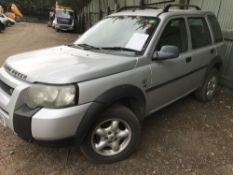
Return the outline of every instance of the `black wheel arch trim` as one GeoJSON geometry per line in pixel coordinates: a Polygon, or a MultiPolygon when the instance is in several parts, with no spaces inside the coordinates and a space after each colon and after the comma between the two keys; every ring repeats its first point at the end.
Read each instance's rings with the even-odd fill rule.
{"type": "MultiPolygon", "coordinates": [[[[207,77],[209,72],[215,67],[220,65],[220,67],[218,69],[221,74],[223,63],[223,61],[220,56],[217,56],[213,58],[208,67],[205,74],[205,79],[207,77]]],[[[204,78],[203,82],[205,80],[204,78]]]]}
{"type": "Polygon", "coordinates": [[[220,56],[215,56],[211,61],[209,64],[205,73],[205,75],[202,81],[201,86],[203,85],[210,71],[215,67],[219,65],[220,65],[219,70],[220,74],[221,73],[223,64],[223,61],[220,56]]]}
{"type": "Polygon", "coordinates": [[[220,56],[215,56],[217,57],[214,57],[210,63],[207,71],[208,71],[217,65],[221,64],[219,65],[221,66],[220,69],[221,72],[221,68],[223,65],[223,61],[220,56]]]}
{"type": "Polygon", "coordinates": [[[123,85],[111,89],[105,92],[97,98],[89,108],[80,123],[77,129],[75,137],[76,144],[81,145],[86,136],[89,130],[102,112],[110,106],[119,101],[126,98],[130,98],[134,99],[140,103],[143,107],[141,116],[137,116],[139,117],[139,119],[144,117],[145,113],[146,99],[144,94],[142,90],[135,86],[129,85],[123,85]]]}
{"type": "Polygon", "coordinates": [[[110,105],[115,102],[121,99],[126,98],[133,98],[142,102],[142,104],[144,104],[146,103],[146,99],[144,94],[142,90],[135,86],[131,85],[121,85],[123,86],[118,86],[111,89],[103,93],[103,94],[96,98],[95,102],[100,103],[107,104],[105,105],[110,105]]]}
{"type": "Polygon", "coordinates": [[[13,124],[14,132],[16,132],[22,139],[27,140],[33,141],[35,139],[32,136],[31,126],[32,118],[41,108],[31,109],[25,105],[23,105],[14,112],[13,117],[13,124]]]}

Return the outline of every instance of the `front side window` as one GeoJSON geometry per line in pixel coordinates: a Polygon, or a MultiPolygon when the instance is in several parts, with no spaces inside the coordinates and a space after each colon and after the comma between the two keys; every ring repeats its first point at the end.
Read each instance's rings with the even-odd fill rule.
{"type": "Polygon", "coordinates": [[[156,49],[158,51],[160,50],[162,46],[170,45],[175,46],[176,46],[180,49],[179,50],[181,53],[187,51],[188,47],[187,31],[185,21],[183,18],[178,18],[180,19],[174,19],[169,22],[165,28],[160,39],[156,49]]]}
{"type": "Polygon", "coordinates": [[[209,15],[208,18],[209,21],[213,32],[215,41],[216,43],[219,42],[223,41],[223,38],[221,29],[217,19],[214,15],[209,15]]]}
{"type": "Polygon", "coordinates": [[[209,29],[206,21],[205,18],[189,18],[188,21],[190,29],[191,34],[192,44],[193,49],[197,49],[202,47],[207,46],[211,44],[211,38],[209,29]]]}
{"type": "Polygon", "coordinates": [[[153,35],[159,23],[159,19],[154,17],[150,17],[128,16],[117,16],[113,17],[108,17],[98,23],[84,34],[81,38],[76,41],[75,44],[82,45],[87,45],[104,50],[107,49],[111,50],[112,49],[121,48],[121,52],[124,51],[128,51],[126,49],[134,51],[142,52],[146,48],[148,43],[153,35]]]}

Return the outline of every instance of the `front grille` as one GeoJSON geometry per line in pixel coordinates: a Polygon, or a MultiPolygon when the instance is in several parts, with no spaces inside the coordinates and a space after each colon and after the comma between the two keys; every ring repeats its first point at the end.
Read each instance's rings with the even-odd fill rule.
{"type": "Polygon", "coordinates": [[[72,25],[72,19],[64,18],[58,17],[57,19],[57,23],[60,24],[68,25],[72,25]]]}
{"type": "Polygon", "coordinates": [[[11,96],[13,94],[14,88],[11,87],[5,83],[1,80],[0,81],[0,88],[9,95],[11,96]]]}

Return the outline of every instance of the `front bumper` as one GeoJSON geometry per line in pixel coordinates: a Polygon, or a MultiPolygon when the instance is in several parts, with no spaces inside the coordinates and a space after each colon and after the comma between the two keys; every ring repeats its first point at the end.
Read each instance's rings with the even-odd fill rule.
{"type": "Polygon", "coordinates": [[[32,136],[35,140],[48,141],[52,141],[59,140],[75,136],[80,123],[86,113],[86,112],[91,104],[87,104],[83,105],[69,108],[59,109],[42,109],[37,112],[32,118],[31,127],[32,136]]]}
{"type": "Polygon", "coordinates": [[[57,29],[65,31],[70,31],[74,30],[74,25],[70,25],[60,24],[55,24],[55,29],[57,29]]]}
{"type": "Polygon", "coordinates": [[[12,94],[7,93],[6,89],[0,87],[0,115],[1,123],[8,127],[16,133],[22,138],[27,140],[50,141],[62,140],[63,139],[75,136],[80,123],[87,111],[91,104],[91,103],[86,104],[67,108],[55,109],[40,108],[32,110],[25,105],[24,98],[26,94],[27,90],[30,86],[30,84],[19,80],[15,78],[8,74],[4,68],[0,68],[0,80],[8,86],[13,88],[14,90],[12,94]]]}

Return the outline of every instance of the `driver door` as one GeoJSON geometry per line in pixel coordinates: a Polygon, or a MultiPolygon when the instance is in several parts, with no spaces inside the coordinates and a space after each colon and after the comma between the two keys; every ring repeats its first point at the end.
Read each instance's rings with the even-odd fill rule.
{"type": "Polygon", "coordinates": [[[156,52],[160,50],[162,46],[170,45],[177,46],[180,52],[180,56],[177,58],[165,60],[155,60],[151,62],[151,68],[152,74],[151,81],[151,85],[149,89],[147,89],[148,109],[148,113],[151,113],[165,106],[182,97],[191,91],[192,87],[190,87],[190,82],[191,78],[188,65],[193,60],[189,52],[188,54],[188,44],[189,46],[187,27],[186,20],[180,17],[178,18],[174,18],[169,20],[164,29],[161,36],[156,48],[156,52]]]}

